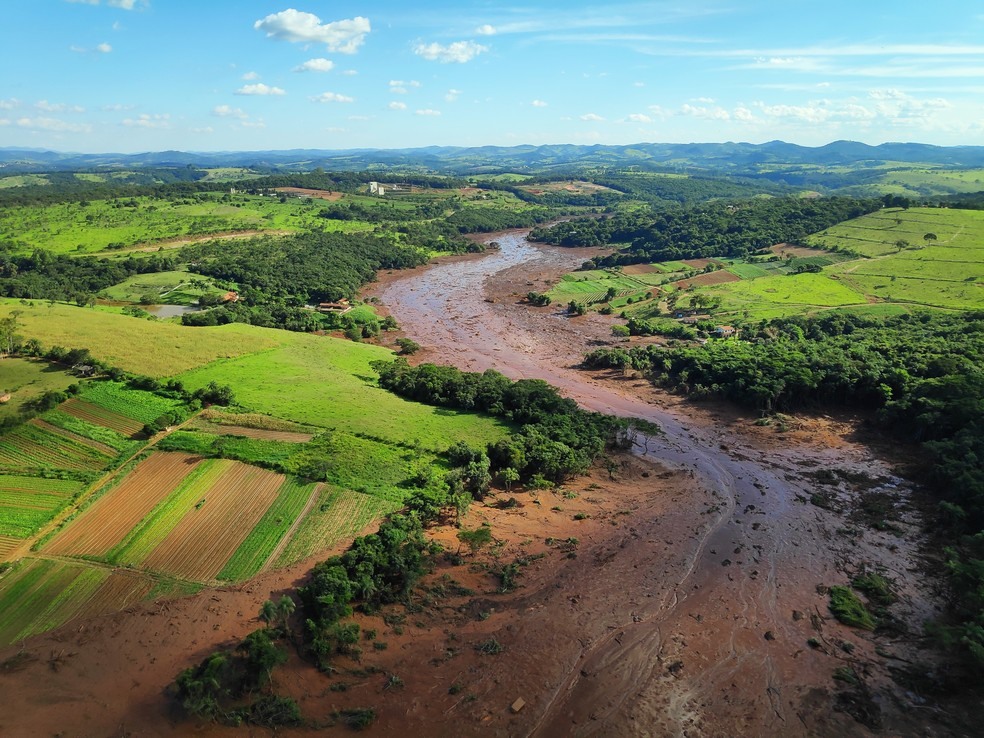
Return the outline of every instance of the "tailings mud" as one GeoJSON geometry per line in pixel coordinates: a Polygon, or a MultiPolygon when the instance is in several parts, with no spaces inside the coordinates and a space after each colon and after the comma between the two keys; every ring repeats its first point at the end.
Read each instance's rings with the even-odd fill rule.
{"type": "Polygon", "coordinates": [[[894,691],[871,635],[845,628],[830,617],[823,585],[845,584],[861,565],[880,567],[905,593],[898,610],[918,625],[933,609],[916,575],[916,525],[911,512],[903,514],[902,535],[847,524],[845,514],[810,505],[816,469],[843,470],[843,477],[869,480],[858,487],[842,483],[838,491],[847,501],[865,491],[891,493],[903,507],[907,492],[888,465],[851,436],[850,426],[818,421],[786,435],[759,428],[732,412],[699,409],[652,390],[645,382],[580,371],[575,367],[587,349],[609,341],[610,323],[597,315],[567,318],[561,305],[535,309],[520,302],[527,290],[546,291],[550,281],[580,264],[592,252],[539,246],[525,241],[525,231],[497,236],[501,249],[478,258],[458,260],[388,277],[373,290],[408,335],[426,347],[425,359],[474,371],[494,368],[513,378],[543,378],[587,409],[653,421],[664,433],[636,439],[636,453],[692,477],[707,499],[675,512],[671,520],[638,521],[638,529],[657,528],[660,539],[639,536],[619,550],[593,580],[578,582],[579,602],[590,601],[594,591],[604,624],[585,622],[585,636],[573,656],[558,652],[553,677],[530,694],[522,731],[535,735],[810,735],[865,731],[845,713],[832,710],[838,685],[831,676],[839,665],[865,672],[865,691],[881,695],[880,721],[905,726],[894,691]]]}

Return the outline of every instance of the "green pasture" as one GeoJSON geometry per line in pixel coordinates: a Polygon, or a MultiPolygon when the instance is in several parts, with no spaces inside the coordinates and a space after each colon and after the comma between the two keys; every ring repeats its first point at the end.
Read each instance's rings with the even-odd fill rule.
{"type": "Polygon", "coordinates": [[[168,271],[135,275],[118,284],[100,291],[99,296],[106,299],[116,301],[149,304],[189,305],[197,304],[200,297],[207,294],[222,295],[227,291],[215,286],[210,278],[183,271],[168,271]]]}
{"type": "Polygon", "coordinates": [[[780,275],[713,286],[700,289],[710,295],[720,297],[722,301],[721,307],[713,315],[747,315],[750,320],[813,312],[826,308],[865,304],[867,300],[863,294],[823,274],[806,273],[795,275],[780,275]]]}
{"type": "Polygon", "coordinates": [[[932,246],[942,245],[955,247],[972,246],[979,248],[984,242],[984,211],[962,210],[943,208],[911,208],[905,209],[886,209],[845,222],[808,237],[807,244],[824,248],[836,248],[854,251],[869,257],[883,256],[900,251],[897,242],[905,241],[909,247],[932,246]],[[937,235],[936,241],[924,238],[929,233],[937,235]]]}
{"type": "Polygon", "coordinates": [[[24,358],[0,358],[0,396],[10,394],[10,399],[4,403],[0,403],[0,420],[18,415],[25,408],[25,404],[50,391],[61,391],[78,380],[63,369],[44,361],[24,358]]]}
{"type": "Polygon", "coordinates": [[[375,386],[375,373],[369,365],[374,360],[393,360],[393,352],[379,347],[337,339],[304,334],[281,333],[282,346],[244,356],[215,362],[178,376],[187,388],[194,390],[212,381],[232,386],[239,404],[261,413],[316,427],[341,430],[351,434],[363,434],[383,441],[419,445],[428,450],[443,450],[459,439],[467,439],[476,446],[502,438],[507,429],[500,421],[474,414],[457,413],[404,400],[375,386]]]}
{"type": "Polygon", "coordinates": [[[207,364],[221,358],[230,358],[280,345],[289,334],[271,329],[259,329],[240,324],[211,327],[187,327],[168,322],[143,320],[104,310],[38,301],[24,302],[0,299],[0,318],[14,310],[20,310],[21,334],[26,338],[36,338],[44,347],[87,348],[95,358],[128,371],[155,377],[169,376],[207,364]]]}
{"type": "Polygon", "coordinates": [[[51,184],[46,176],[42,174],[26,174],[24,175],[17,175],[0,177],[0,189],[21,187],[24,186],[45,186],[51,184]]]}
{"type": "Polygon", "coordinates": [[[184,401],[165,397],[147,391],[132,389],[123,383],[110,381],[93,381],[86,384],[79,398],[95,405],[146,424],[150,423],[166,413],[175,411],[180,413],[184,411],[184,401]]]}

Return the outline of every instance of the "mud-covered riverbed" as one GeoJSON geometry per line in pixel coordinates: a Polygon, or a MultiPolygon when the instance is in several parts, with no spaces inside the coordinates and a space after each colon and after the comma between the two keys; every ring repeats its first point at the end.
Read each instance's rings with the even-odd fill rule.
{"type": "Polygon", "coordinates": [[[863,691],[873,704],[858,710],[871,726],[895,723],[904,730],[905,697],[887,679],[886,660],[875,653],[875,637],[844,627],[830,617],[824,586],[846,583],[860,568],[878,569],[897,582],[904,598],[895,611],[916,627],[933,612],[917,574],[916,526],[912,511],[901,510],[898,532],[880,532],[848,520],[844,511],[863,495],[881,495],[905,509],[906,489],[887,464],[849,436],[850,427],[815,422],[803,432],[781,435],[772,429],[750,429],[747,419],[696,408],[653,392],[644,382],[612,379],[579,371],[575,365],[590,346],[607,341],[610,324],[600,317],[568,318],[560,305],[536,309],[520,303],[527,290],[545,291],[549,281],[591,256],[589,251],[539,247],[517,232],[496,237],[502,248],[483,257],[446,263],[389,279],[375,291],[408,335],[427,347],[427,359],[476,371],[492,367],[512,377],[543,378],[589,409],[657,422],[664,434],[638,440],[637,453],[692,475],[708,497],[674,513],[672,524],[642,519],[637,526],[659,535],[637,538],[619,548],[590,581],[578,581],[579,604],[596,592],[598,613],[608,612],[603,622],[586,627],[584,642],[571,653],[538,652],[535,658],[561,661],[551,681],[534,687],[525,729],[538,735],[812,735],[865,729],[842,710],[853,710],[833,674],[839,666],[865,672],[863,691]],[[842,481],[837,490],[845,505],[840,513],[816,506],[817,470],[829,470],[842,481]]]}

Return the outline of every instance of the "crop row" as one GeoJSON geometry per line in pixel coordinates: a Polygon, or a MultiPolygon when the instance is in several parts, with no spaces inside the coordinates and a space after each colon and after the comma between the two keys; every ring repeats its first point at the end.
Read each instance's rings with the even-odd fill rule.
{"type": "Polygon", "coordinates": [[[108,428],[127,436],[132,436],[141,430],[144,424],[129,417],[103,408],[76,398],[70,398],[58,408],[63,412],[88,422],[108,428]]]}
{"type": "Polygon", "coordinates": [[[106,557],[111,563],[124,563],[139,564],[163,541],[189,510],[205,498],[208,490],[233,462],[225,460],[205,460],[195,467],[182,481],[174,491],[161,502],[125,537],[121,543],[109,551],[106,557]]]}
{"type": "Polygon", "coordinates": [[[107,427],[95,424],[56,409],[46,413],[43,417],[46,423],[99,443],[114,449],[118,454],[125,455],[132,454],[141,444],[128,438],[124,435],[107,427]]]}
{"type": "Polygon", "coordinates": [[[146,391],[130,389],[122,383],[106,381],[89,383],[82,395],[82,399],[91,404],[138,421],[141,425],[150,423],[167,412],[183,409],[184,403],[180,400],[160,396],[146,391]]]}
{"type": "Polygon", "coordinates": [[[302,512],[310,499],[316,485],[312,483],[303,483],[295,477],[288,477],[280,489],[276,500],[268,509],[218,575],[217,579],[235,581],[247,579],[260,571],[278,545],[302,512]]]}
{"type": "Polygon", "coordinates": [[[0,464],[30,468],[43,468],[81,470],[100,470],[108,465],[110,457],[82,443],[59,436],[31,424],[22,424],[0,439],[0,464]]]}
{"type": "Polygon", "coordinates": [[[80,490],[81,484],[74,480],[50,479],[39,477],[0,474],[0,491],[16,491],[37,492],[50,495],[71,496],[80,490]]]}

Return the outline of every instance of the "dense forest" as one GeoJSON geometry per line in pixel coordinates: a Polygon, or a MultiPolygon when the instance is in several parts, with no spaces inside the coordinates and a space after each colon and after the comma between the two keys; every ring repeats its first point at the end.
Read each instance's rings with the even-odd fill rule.
{"type": "Polygon", "coordinates": [[[576,219],[532,231],[529,239],[565,246],[594,246],[612,244],[628,244],[618,252],[596,260],[597,266],[612,267],[619,265],[690,258],[743,256],[778,243],[800,241],[808,235],[844,221],[880,209],[882,201],[835,198],[782,198],[748,201],[733,204],[716,202],[665,213],[633,213],[598,219],[576,219]]]}
{"type": "Polygon", "coordinates": [[[940,514],[955,544],[946,551],[954,585],[954,605],[959,624],[939,631],[948,643],[984,669],[984,312],[954,315],[905,315],[885,320],[839,314],[814,319],[790,318],[773,320],[746,331],[742,341],[713,341],[701,346],[666,348],[655,346],[595,350],[584,359],[587,367],[631,368],[643,372],[655,382],[696,397],[721,396],[765,413],[837,405],[871,409],[882,427],[907,440],[921,443],[927,460],[921,474],[940,500],[940,514]]]}

